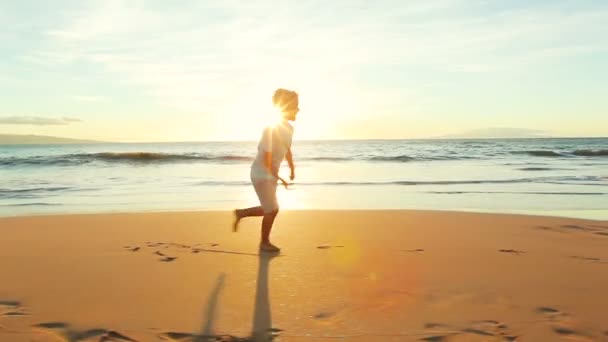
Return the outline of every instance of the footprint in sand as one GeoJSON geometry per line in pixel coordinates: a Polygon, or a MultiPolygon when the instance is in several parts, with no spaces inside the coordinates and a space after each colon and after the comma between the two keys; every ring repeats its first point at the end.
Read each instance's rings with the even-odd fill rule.
{"type": "Polygon", "coordinates": [[[56,335],[69,342],[76,342],[89,340],[93,338],[97,338],[97,341],[103,342],[107,342],[111,341],[116,342],[138,342],[138,341],[118,332],[106,329],[97,328],[80,331],[71,328],[69,324],[61,322],[47,322],[34,325],[33,327],[56,335]]]}
{"type": "MultiPolygon", "coordinates": [[[[202,341],[225,342],[241,342],[258,341],[253,337],[238,337],[231,335],[208,335],[187,333],[175,332],[165,332],[157,335],[160,339],[169,341],[174,342],[197,342],[202,341]]],[[[271,341],[278,337],[279,333],[283,330],[276,328],[272,328],[267,330],[269,338],[267,341],[271,341]]]]}
{"type": "MultiPolygon", "coordinates": [[[[199,253],[204,250],[205,250],[204,248],[200,248],[199,246],[203,246],[203,244],[196,244],[191,247],[191,252],[194,253],[199,253]]],[[[205,245],[209,245],[211,247],[215,247],[219,246],[219,243],[205,243],[205,245]]]]}
{"type": "Polygon", "coordinates": [[[594,228],[586,227],[578,225],[562,225],[561,228],[578,231],[591,232],[595,230],[594,228]]]}
{"type": "Polygon", "coordinates": [[[560,233],[577,232],[587,233],[602,236],[608,236],[608,232],[605,231],[608,227],[600,225],[590,225],[586,226],[576,225],[562,225],[560,226],[551,227],[545,226],[537,226],[536,228],[560,233]]]}
{"type": "Polygon", "coordinates": [[[162,262],[171,262],[177,259],[178,257],[169,256],[159,251],[157,251],[153,254],[163,257],[160,259],[158,259],[162,262]]]}
{"type": "Polygon", "coordinates": [[[452,337],[457,336],[464,338],[468,335],[475,335],[484,339],[484,340],[517,341],[518,336],[509,332],[506,324],[493,320],[482,320],[480,321],[474,321],[464,328],[458,328],[440,323],[426,323],[424,327],[429,332],[429,336],[419,339],[423,341],[439,342],[448,340],[452,337]]]}
{"type": "MultiPolygon", "coordinates": [[[[202,244],[198,243],[193,245],[184,244],[169,242],[170,243],[160,242],[146,242],[146,247],[151,248],[162,248],[167,249],[173,247],[175,247],[179,249],[194,249],[198,246],[207,245],[214,247],[219,246],[219,243],[206,243],[202,244]]],[[[130,246],[129,246],[124,247],[128,249],[133,248],[130,246]]]]}
{"type": "Polygon", "coordinates": [[[165,257],[160,259],[161,262],[171,262],[177,259],[177,257],[173,257],[167,256],[165,257]]]}
{"type": "Polygon", "coordinates": [[[424,338],[419,339],[420,341],[437,342],[441,342],[446,341],[449,336],[433,335],[435,336],[422,337],[424,338]]]}
{"type": "Polygon", "coordinates": [[[608,229],[608,226],[600,225],[590,225],[590,227],[598,228],[603,229],[608,229]]]}
{"type": "Polygon", "coordinates": [[[570,316],[569,315],[560,311],[560,310],[550,307],[539,307],[535,310],[539,313],[544,315],[548,320],[552,322],[561,320],[566,319],[570,316]]]}
{"type": "Polygon", "coordinates": [[[467,333],[472,334],[483,336],[492,336],[504,341],[515,341],[519,337],[513,334],[508,331],[508,326],[505,324],[498,321],[492,320],[484,320],[478,321],[471,322],[471,326],[468,327],[462,330],[463,333],[467,333]]]}
{"type": "MultiPolygon", "coordinates": [[[[146,241],[142,247],[136,245],[132,245],[124,246],[123,248],[129,251],[135,252],[139,251],[143,248],[147,248],[154,249],[153,254],[162,258],[158,259],[162,262],[171,262],[177,259],[179,257],[167,255],[172,253],[169,252],[180,253],[199,253],[202,251],[213,251],[211,250],[206,250],[202,248],[198,248],[197,246],[207,245],[211,247],[216,247],[220,245],[219,243],[200,243],[192,245],[176,243],[172,242],[154,242],[146,241]],[[164,250],[169,249],[168,252],[164,250]]],[[[343,247],[341,246],[333,246],[336,247],[343,247]]]]}
{"type": "Polygon", "coordinates": [[[342,248],[345,246],[339,245],[321,245],[316,247],[319,249],[323,249],[338,248],[342,248]]]}
{"type": "Polygon", "coordinates": [[[426,323],[424,327],[426,329],[451,329],[450,326],[440,323],[434,323],[430,322],[432,323],[426,323]]]}
{"type": "Polygon", "coordinates": [[[159,247],[165,245],[165,243],[159,242],[154,243],[150,242],[148,242],[147,241],[146,246],[150,248],[154,248],[159,247]]]}
{"type": "Polygon", "coordinates": [[[428,336],[419,339],[420,341],[437,342],[441,342],[446,341],[449,337],[454,336],[459,334],[459,330],[445,324],[432,322],[424,324],[424,329],[428,332],[428,336]]]}
{"type": "Polygon", "coordinates": [[[0,316],[11,317],[19,316],[23,316],[30,315],[26,311],[21,302],[12,300],[0,300],[0,316]]]}
{"type": "Polygon", "coordinates": [[[572,338],[583,341],[592,341],[592,339],[587,336],[588,335],[581,332],[574,327],[574,321],[570,315],[559,310],[551,307],[540,307],[536,309],[536,311],[546,317],[547,321],[550,322],[550,327],[553,332],[563,337],[572,338]]]}
{"type": "Polygon", "coordinates": [[[501,249],[497,251],[504,253],[508,253],[518,255],[524,254],[526,252],[513,249],[501,249]]]}
{"type": "Polygon", "coordinates": [[[319,320],[327,319],[336,315],[337,313],[337,311],[336,310],[326,309],[321,309],[320,311],[315,314],[310,316],[311,318],[319,320]]]}
{"type": "Polygon", "coordinates": [[[335,315],[335,313],[331,312],[320,312],[312,316],[312,318],[317,319],[324,319],[329,318],[335,315]]]}
{"type": "Polygon", "coordinates": [[[601,259],[593,257],[575,256],[569,256],[569,258],[585,261],[587,261],[597,263],[608,263],[607,261],[602,261],[601,259]]]}
{"type": "MultiPolygon", "coordinates": [[[[7,320],[11,317],[16,317],[30,315],[25,310],[21,302],[12,300],[0,300],[0,322],[6,316],[7,320]]],[[[0,330],[8,329],[7,326],[0,324],[0,330]]]]}

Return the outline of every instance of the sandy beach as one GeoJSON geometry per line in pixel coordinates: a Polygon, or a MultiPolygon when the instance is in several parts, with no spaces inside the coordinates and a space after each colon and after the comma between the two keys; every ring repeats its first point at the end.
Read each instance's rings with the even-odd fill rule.
{"type": "Polygon", "coordinates": [[[395,211],[285,211],[279,215],[271,237],[283,250],[279,256],[258,255],[259,219],[244,219],[239,233],[230,232],[231,211],[36,216],[0,218],[0,341],[239,341],[260,340],[291,341],[560,341],[608,341],[608,222],[551,217],[403,210],[395,211]]]}

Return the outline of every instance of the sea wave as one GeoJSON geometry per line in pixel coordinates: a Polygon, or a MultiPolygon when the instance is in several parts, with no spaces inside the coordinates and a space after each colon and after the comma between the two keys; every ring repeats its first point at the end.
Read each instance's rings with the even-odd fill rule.
{"type": "Polygon", "coordinates": [[[407,155],[381,156],[371,156],[367,157],[353,158],[356,160],[360,160],[376,162],[401,162],[424,161],[437,161],[456,160],[479,159],[485,158],[485,156],[479,155],[476,157],[460,154],[444,155],[434,154],[430,154],[425,156],[423,155],[415,156],[415,157],[407,155]]]}
{"type": "Polygon", "coordinates": [[[80,190],[76,187],[62,186],[50,186],[48,187],[17,188],[0,188],[0,199],[26,199],[37,198],[41,196],[49,196],[58,195],[65,192],[71,191],[75,191],[80,190]]]}
{"type": "MultiPolygon", "coordinates": [[[[253,156],[233,155],[217,155],[194,153],[170,153],[148,152],[102,152],[100,153],[86,153],[38,156],[16,157],[10,157],[0,158],[0,166],[74,166],[92,163],[126,163],[130,164],[179,163],[208,162],[213,163],[237,163],[250,162],[254,160],[253,156]]],[[[405,155],[398,155],[396,156],[353,156],[349,157],[333,156],[304,156],[298,157],[298,160],[306,161],[331,162],[367,161],[372,162],[407,162],[412,161],[458,159],[457,157],[443,156],[431,157],[412,157],[405,155]]]]}
{"type": "Polygon", "coordinates": [[[579,156],[598,157],[596,156],[608,157],[608,149],[594,150],[589,150],[583,149],[581,150],[577,150],[572,153],[574,155],[579,156]]]}
{"type": "Polygon", "coordinates": [[[184,161],[191,160],[208,159],[208,157],[191,154],[173,154],[167,153],[145,152],[101,152],[103,153],[81,154],[74,154],[72,157],[84,159],[95,159],[113,161],[140,161],[144,162],[151,161],[184,161]]]}
{"type": "MultiPolygon", "coordinates": [[[[567,176],[561,176],[559,177],[537,177],[523,178],[501,179],[492,179],[476,180],[472,179],[456,180],[430,181],[405,180],[389,181],[336,181],[314,182],[296,182],[293,186],[386,186],[395,185],[399,186],[442,185],[465,185],[488,184],[505,184],[528,183],[540,183],[553,184],[560,182],[559,184],[590,185],[606,185],[606,177],[594,176],[577,177],[567,176]],[[598,182],[596,183],[588,183],[590,182],[598,182]]],[[[224,186],[228,185],[235,186],[251,185],[249,181],[203,181],[194,183],[193,185],[206,186],[224,186]]]]}
{"type": "Polygon", "coordinates": [[[564,154],[549,150],[528,150],[526,151],[515,151],[511,153],[516,154],[526,154],[531,156],[542,157],[562,157],[566,156],[564,154]]]}
{"type": "Polygon", "coordinates": [[[525,171],[544,171],[555,170],[554,168],[544,167],[527,167],[523,168],[519,168],[518,170],[525,171]]]}
{"type": "Polygon", "coordinates": [[[567,151],[562,151],[558,152],[550,150],[537,150],[515,151],[510,153],[517,154],[524,154],[537,157],[572,157],[576,156],[581,157],[608,157],[608,149],[600,149],[596,150],[592,149],[579,149],[571,152],[567,151]]]}
{"type": "Polygon", "coordinates": [[[602,192],[570,192],[566,191],[564,192],[560,192],[522,191],[431,191],[427,193],[440,194],[517,194],[540,195],[569,195],[592,196],[601,196],[608,195],[608,193],[602,192]]]}
{"type": "Polygon", "coordinates": [[[0,158],[0,166],[72,166],[98,162],[113,163],[147,164],[152,163],[173,163],[196,162],[241,162],[252,161],[253,157],[234,155],[209,155],[194,153],[169,153],[147,152],[102,152],[100,153],[86,153],[43,156],[16,157],[0,158]]]}
{"type": "Polygon", "coordinates": [[[250,161],[254,159],[252,157],[235,155],[211,155],[195,153],[169,153],[147,152],[101,152],[103,153],[83,154],[77,154],[72,156],[86,160],[118,161],[133,162],[178,162],[201,161],[250,161]]]}
{"type": "Polygon", "coordinates": [[[576,170],[571,168],[550,167],[525,167],[523,168],[519,168],[516,170],[525,171],[557,171],[572,170],[576,170]]]}
{"type": "MultiPolygon", "coordinates": [[[[196,163],[202,162],[211,163],[247,163],[253,161],[255,155],[199,153],[186,152],[178,153],[171,153],[144,151],[126,152],[109,152],[87,153],[55,154],[51,155],[13,156],[0,157],[0,167],[41,166],[75,166],[94,163],[115,164],[131,164],[136,165],[151,164],[196,163]]],[[[608,156],[608,149],[580,149],[569,152],[565,151],[541,150],[501,151],[486,151],[482,153],[468,153],[464,152],[444,153],[417,151],[415,155],[401,154],[388,155],[381,151],[369,154],[324,155],[320,153],[311,155],[298,155],[296,160],[318,162],[378,162],[401,163],[424,161],[466,160],[495,158],[505,154],[550,158],[574,158],[578,157],[593,158],[602,158],[608,156]]]]}
{"type": "Polygon", "coordinates": [[[416,158],[408,156],[409,155],[397,155],[395,156],[373,156],[368,158],[368,160],[375,161],[391,161],[406,162],[415,160],[416,158]]]}
{"type": "Polygon", "coordinates": [[[303,160],[314,161],[348,161],[353,160],[353,158],[341,157],[327,157],[322,156],[318,157],[313,157],[305,158],[307,157],[302,158],[303,160]]]}
{"type": "Polygon", "coordinates": [[[56,203],[36,202],[31,202],[29,203],[20,203],[8,204],[4,204],[0,205],[0,206],[11,207],[18,207],[37,206],[60,206],[63,204],[56,203]]]}

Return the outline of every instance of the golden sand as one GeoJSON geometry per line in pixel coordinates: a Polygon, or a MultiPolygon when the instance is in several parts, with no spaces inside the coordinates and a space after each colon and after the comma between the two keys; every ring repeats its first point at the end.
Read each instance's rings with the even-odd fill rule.
{"type": "Polygon", "coordinates": [[[292,211],[279,213],[271,238],[283,249],[279,256],[258,255],[259,219],[243,219],[239,233],[231,232],[229,212],[186,212],[47,216],[0,218],[0,341],[212,341],[274,340],[279,341],[509,341],[549,341],[570,340],[608,341],[608,222],[530,216],[401,210],[397,211],[292,211]]]}

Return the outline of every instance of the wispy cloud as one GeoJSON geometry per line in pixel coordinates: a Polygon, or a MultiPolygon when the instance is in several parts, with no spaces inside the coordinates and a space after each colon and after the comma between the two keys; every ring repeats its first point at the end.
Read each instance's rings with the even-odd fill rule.
{"type": "MultiPolygon", "coordinates": [[[[72,21],[47,31],[49,44],[32,56],[44,62],[68,63],[83,61],[95,63],[141,87],[161,102],[189,109],[222,107],[225,94],[243,95],[257,88],[292,83],[300,88],[331,90],[349,86],[361,71],[379,66],[416,67],[455,72],[488,72],[518,67],[549,58],[561,58],[606,48],[597,38],[608,35],[608,8],[582,8],[573,10],[562,4],[500,9],[484,8],[489,2],[445,0],[429,4],[425,1],[382,1],[374,6],[343,1],[329,3],[317,1],[298,1],[278,5],[273,1],[263,1],[250,4],[230,1],[215,5],[166,6],[163,10],[146,6],[147,2],[129,2],[114,0],[93,3],[72,21]]],[[[371,87],[363,84],[361,93],[371,87]]]]}
{"type": "Polygon", "coordinates": [[[61,118],[54,118],[31,116],[7,116],[3,117],[0,117],[0,124],[9,125],[35,125],[39,126],[56,125],[66,125],[72,123],[81,122],[81,120],[76,118],[63,117],[61,118]]]}
{"type": "MultiPolygon", "coordinates": [[[[67,87],[75,84],[65,78],[72,76],[91,80],[87,89],[70,89],[62,94],[100,94],[104,96],[66,96],[81,102],[103,102],[108,112],[126,110],[133,114],[154,112],[157,117],[162,113],[210,118],[204,123],[221,120],[224,129],[232,124],[226,117],[235,112],[253,112],[269,103],[269,95],[277,86],[297,89],[302,96],[302,124],[310,117],[337,126],[346,119],[394,113],[386,122],[403,123],[402,118],[412,112],[443,118],[435,122],[447,122],[449,111],[470,112],[482,82],[501,85],[497,91],[507,94],[520,86],[516,75],[533,75],[550,63],[563,72],[587,56],[602,56],[608,53],[608,6],[600,2],[563,0],[522,2],[451,0],[380,0],[373,3],[349,0],[324,1],[318,0],[264,0],[249,2],[229,0],[210,2],[187,0],[179,3],[142,1],[96,0],[84,2],[61,2],[52,6],[43,26],[37,22],[31,30],[34,43],[14,57],[32,70],[41,69],[62,77],[61,83],[67,87]]],[[[550,80],[546,71],[534,81],[568,85],[569,79],[550,80]]],[[[487,125],[511,124],[509,120],[488,120],[487,125]]],[[[486,112],[500,112],[506,105],[498,103],[486,112]]],[[[547,104],[536,104],[539,113],[547,108],[547,104]]],[[[70,100],[69,105],[93,108],[70,100]]],[[[506,106],[516,107],[517,100],[506,106]]],[[[24,20],[13,20],[13,26],[24,20]]],[[[513,112],[522,111],[523,104],[513,112]]]]}

